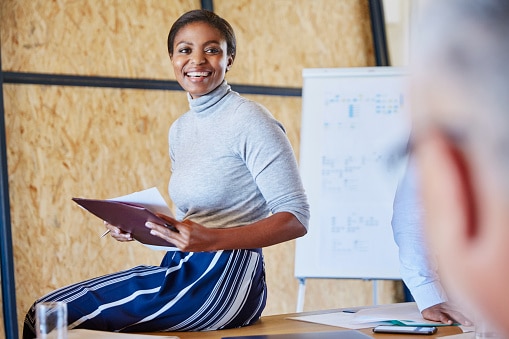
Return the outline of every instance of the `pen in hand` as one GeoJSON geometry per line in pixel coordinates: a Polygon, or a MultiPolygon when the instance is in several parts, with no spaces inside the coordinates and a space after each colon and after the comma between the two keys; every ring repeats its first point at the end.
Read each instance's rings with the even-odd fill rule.
{"type": "Polygon", "coordinates": [[[111,230],[109,229],[105,231],[100,237],[101,238],[102,238],[111,232],[111,230]]]}

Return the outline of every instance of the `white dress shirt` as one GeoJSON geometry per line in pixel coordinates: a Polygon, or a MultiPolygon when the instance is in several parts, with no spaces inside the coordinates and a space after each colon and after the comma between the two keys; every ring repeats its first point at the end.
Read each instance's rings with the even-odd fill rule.
{"type": "Polygon", "coordinates": [[[424,213],[420,198],[418,187],[418,182],[415,164],[409,162],[406,173],[399,185],[394,199],[392,225],[394,239],[399,248],[400,270],[401,275],[417,304],[420,311],[437,304],[447,301],[447,296],[440,282],[436,260],[429,252],[424,235],[423,224],[423,219],[424,213]]]}

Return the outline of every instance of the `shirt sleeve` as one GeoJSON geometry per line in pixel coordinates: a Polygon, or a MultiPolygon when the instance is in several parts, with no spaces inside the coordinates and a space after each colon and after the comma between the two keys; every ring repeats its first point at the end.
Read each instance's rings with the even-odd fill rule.
{"type": "Polygon", "coordinates": [[[292,213],[307,229],[310,215],[308,201],[301,180],[295,156],[293,150],[283,127],[264,107],[253,102],[246,102],[238,108],[243,111],[242,115],[247,114],[249,118],[242,120],[246,123],[241,128],[240,146],[239,151],[244,159],[260,191],[264,198],[271,213],[286,212],[292,213]]]}
{"type": "Polygon", "coordinates": [[[392,229],[394,238],[399,248],[400,272],[404,282],[405,282],[417,304],[420,311],[437,304],[447,301],[447,296],[440,282],[436,260],[430,255],[423,232],[423,220],[424,211],[419,196],[415,165],[411,161],[408,165],[407,171],[396,192],[393,207],[392,229]]]}

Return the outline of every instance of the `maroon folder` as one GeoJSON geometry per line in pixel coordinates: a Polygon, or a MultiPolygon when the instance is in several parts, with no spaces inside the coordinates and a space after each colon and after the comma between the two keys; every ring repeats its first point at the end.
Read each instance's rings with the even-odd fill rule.
{"type": "Polygon", "coordinates": [[[141,205],[111,200],[102,200],[78,198],[72,198],[72,200],[94,215],[125,232],[129,232],[135,240],[147,245],[163,246],[168,247],[174,247],[176,246],[156,236],[150,234],[150,229],[144,225],[148,221],[163,225],[174,231],[179,232],[170,222],[158,216],[153,212],[141,205]]]}

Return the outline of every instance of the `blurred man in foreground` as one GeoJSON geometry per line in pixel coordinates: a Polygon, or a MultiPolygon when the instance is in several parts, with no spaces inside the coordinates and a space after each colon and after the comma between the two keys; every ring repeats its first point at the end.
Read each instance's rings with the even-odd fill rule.
{"type": "Polygon", "coordinates": [[[414,150],[419,166],[429,244],[438,255],[440,274],[449,291],[454,291],[474,309],[499,326],[505,335],[509,335],[509,122],[509,0],[443,0],[433,2],[418,31],[419,36],[416,41],[414,79],[414,150]]]}

